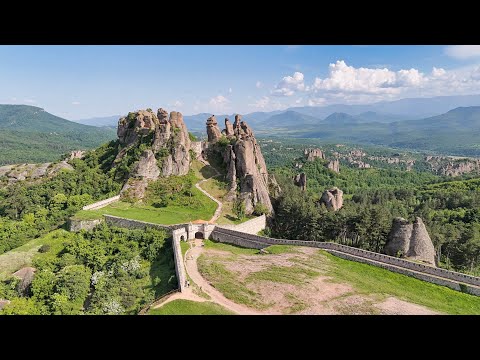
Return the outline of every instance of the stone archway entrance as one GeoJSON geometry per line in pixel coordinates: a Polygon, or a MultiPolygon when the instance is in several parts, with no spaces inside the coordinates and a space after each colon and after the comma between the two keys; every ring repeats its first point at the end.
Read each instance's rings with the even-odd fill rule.
{"type": "Polygon", "coordinates": [[[200,231],[196,232],[195,233],[195,239],[204,239],[204,233],[200,231]]]}

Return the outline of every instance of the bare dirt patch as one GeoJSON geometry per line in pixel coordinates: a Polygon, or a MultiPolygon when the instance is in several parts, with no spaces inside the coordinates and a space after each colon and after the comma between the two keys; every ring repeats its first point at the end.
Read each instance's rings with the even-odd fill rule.
{"type": "Polygon", "coordinates": [[[393,297],[389,297],[383,302],[375,305],[381,312],[381,314],[390,315],[435,315],[440,313],[431,310],[423,306],[407,302],[393,297]]]}

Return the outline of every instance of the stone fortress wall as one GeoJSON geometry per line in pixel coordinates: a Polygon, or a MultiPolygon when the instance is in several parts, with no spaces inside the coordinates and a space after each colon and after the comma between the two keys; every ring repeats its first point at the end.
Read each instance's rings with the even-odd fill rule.
{"type": "Polygon", "coordinates": [[[210,238],[217,241],[249,248],[262,249],[272,245],[288,245],[314,247],[325,250],[339,257],[349,260],[365,263],[433,283],[475,295],[480,296],[480,278],[419,263],[382,254],[356,248],[331,242],[324,242],[276,239],[255,235],[265,227],[265,216],[258,217],[238,225],[188,224],[164,225],[123,218],[109,215],[104,215],[106,223],[113,226],[135,229],[144,229],[148,227],[166,230],[172,237],[176,272],[180,291],[184,289],[186,276],[180,245],[180,241],[195,238],[195,233],[201,232],[205,238],[210,238]]]}
{"type": "Polygon", "coordinates": [[[266,215],[262,215],[237,225],[217,225],[217,227],[223,228],[254,235],[258,233],[266,228],[266,215]]]}
{"type": "Polygon", "coordinates": [[[82,208],[82,210],[94,210],[102,208],[112,203],[119,201],[120,197],[120,195],[119,195],[103,200],[87,205],[82,208]]]}
{"type": "Polygon", "coordinates": [[[228,243],[249,248],[261,249],[273,245],[286,245],[316,247],[327,251],[335,255],[346,259],[369,264],[387,269],[391,271],[414,277],[426,281],[440,285],[446,286],[455,290],[467,292],[474,295],[480,296],[480,278],[456,272],[438,268],[378,253],[368,251],[336,243],[294,240],[288,240],[269,238],[256,235],[243,233],[233,230],[220,227],[216,227],[211,236],[216,241],[228,243]]]}

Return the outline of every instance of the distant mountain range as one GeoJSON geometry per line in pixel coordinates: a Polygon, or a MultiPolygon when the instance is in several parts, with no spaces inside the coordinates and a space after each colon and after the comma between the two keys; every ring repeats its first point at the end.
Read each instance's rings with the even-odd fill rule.
{"type": "Polygon", "coordinates": [[[4,164],[34,162],[46,162],[58,160],[61,155],[72,150],[94,148],[116,137],[115,131],[110,128],[101,128],[79,124],[51,114],[38,107],[23,105],[0,105],[0,165],[4,164]]]}
{"type": "MultiPolygon", "coordinates": [[[[299,127],[322,121],[334,113],[342,113],[355,117],[359,123],[367,123],[371,122],[388,123],[406,120],[415,120],[427,118],[445,113],[458,107],[480,106],[480,95],[466,95],[462,96],[445,96],[429,98],[409,98],[393,101],[362,105],[353,105],[337,104],[319,107],[293,107],[282,111],[262,112],[255,112],[241,115],[254,129],[282,128],[286,126],[294,126],[299,127]]],[[[207,113],[192,115],[184,115],[184,120],[188,128],[192,131],[204,131],[206,119],[213,114],[207,113]]],[[[78,120],[76,122],[83,124],[97,126],[117,126],[120,115],[103,117],[78,120]]],[[[225,116],[233,121],[235,114],[215,114],[219,123],[223,123],[225,116]]],[[[334,118],[331,118],[332,124],[334,118]]]]}

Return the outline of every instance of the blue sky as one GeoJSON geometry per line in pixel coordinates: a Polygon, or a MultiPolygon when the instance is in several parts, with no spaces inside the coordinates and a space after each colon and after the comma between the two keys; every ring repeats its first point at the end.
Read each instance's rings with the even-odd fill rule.
{"type": "Polygon", "coordinates": [[[244,113],[282,109],[293,106],[322,106],[335,103],[368,103],[399,98],[480,93],[480,46],[247,46],[0,46],[0,104],[25,104],[43,107],[47,111],[68,119],[75,119],[122,114],[146,107],[180,111],[187,115],[205,112],[214,114],[229,113],[244,113]]]}

